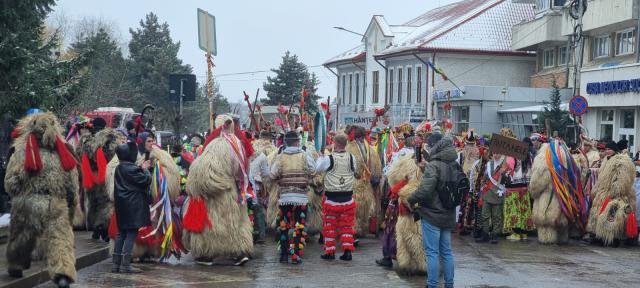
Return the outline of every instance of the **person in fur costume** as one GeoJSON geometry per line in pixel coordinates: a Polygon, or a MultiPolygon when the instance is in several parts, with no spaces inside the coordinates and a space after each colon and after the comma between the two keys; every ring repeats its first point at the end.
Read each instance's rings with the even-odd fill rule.
{"type": "Polygon", "coordinates": [[[8,274],[13,277],[22,277],[24,269],[29,269],[31,262],[30,256],[39,240],[46,255],[46,264],[50,277],[60,287],[68,287],[76,278],[74,247],[74,236],[72,228],[72,222],[78,186],[77,162],[63,138],[61,128],[55,116],[50,113],[38,113],[26,117],[19,122],[13,147],[15,151],[8,164],[5,179],[5,189],[12,198],[10,229],[7,250],[8,274]]]}
{"type": "Polygon", "coordinates": [[[565,144],[560,140],[550,138],[549,143],[543,144],[538,151],[533,163],[529,189],[533,202],[532,217],[538,232],[538,241],[543,244],[564,244],[568,242],[570,228],[573,226],[583,232],[588,212],[587,200],[583,193],[582,184],[582,172],[565,144]]]}
{"type": "Polygon", "coordinates": [[[358,204],[356,210],[356,221],[355,228],[357,236],[362,237],[369,233],[377,233],[377,220],[378,210],[380,205],[375,200],[380,198],[375,194],[378,189],[382,174],[382,169],[378,154],[365,140],[365,132],[364,128],[357,126],[352,126],[349,135],[350,140],[346,148],[347,152],[355,156],[359,166],[363,168],[363,172],[360,178],[355,181],[353,187],[355,200],[358,204]]]}
{"type": "Polygon", "coordinates": [[[592,192],[592,205],[589,216],[588,230],[595,234],[595,239],[600,241],[605,245],[619,246],[620,242],[629,239],[633,239],[637,241],[638,228],[636,217],[636,198],[634,186],[635,176],[635,168],[633,163],[627,155],[621,154],[616,154],[608,159],[602,168],[592,192]]]}
{"type": "MultiPolygon", "coordinates": [[[[96,133],[81,139],[81,146],[77,147],[81,150],[78,154],[81,158],[82,193],[86,215],[86,222],[89,229],[93,230],[93,239],[97,239],[101,238],[105,241],[109,241],[107,230],[110,222],[113,205],[106,192],[105,182],[106,176],[106,168],[108,163],[115,155],[115,150],[118,144],[119,133],[112,129],[107,128],[101,130],[96,133]]],[[[80,221],[75,218],[74,223],[80,221]]],[[[99,127],[94,123],[94,128],[99,127]]]]}
{"type": "Polygon", "coordinates": [[[215,124],[217,128],[208,137],[202,154],[192,163],[187,184],[187,191],[189,199],[185,205],[183,221],[185,246],[189,249],[198,264],[211,266],[215,258],[222,257],[234,257],[237,265],[243,265],[248,261],[253,249],[252,224],[249,219],[246,203],[246,193],[253,193],[248,188],[248,160],[253,149],[241,133],[237,133],[232,117],[228,115],[219,115],[216,119],[215,124]]]}

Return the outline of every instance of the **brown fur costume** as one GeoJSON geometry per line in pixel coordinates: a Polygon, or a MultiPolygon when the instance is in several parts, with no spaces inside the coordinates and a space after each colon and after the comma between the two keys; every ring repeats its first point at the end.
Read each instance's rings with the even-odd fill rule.
{"type": "Polygon", "coordinates": [[[61,165],[60,157],[56,151],[56,137],[61,137],[62,129],[53,114],[47,113],[40,113],[22,119],[18,125],[20,134],[14,143],[15,152],[8,163],[5,179],[5,189],[12,198],[11,218],[9,240],[7,247],[8,270],[18,270],[29,269],[31,262],[30,255],[36,244],[36,239],[41,239],[49,275],[54,279],[61,275],[67,276],[73,281],[76,277],[74,249],[74,237],[71,225],[78,187],[78,173],[76,169],[65,171],[61,165]],[[42,163],[42,169],[38,172],[25,172],[25,147],[31,132],[35,135],[39,146],[42,163]]]}
{"type": "Polygon", "coordinates": [[[625,223],[630,212],[636,213],[636,197],[634,188],[635,174],[635,168],[633,163],[629,157],[623,154],[619,154],[609,158],[601,169],[597,182],[593,190],[592,201],[593,201],[589,217],[588,230],[595,233],[596,238],[603,240],[605,245],[613,244],[615,240],[625,240],[625,223]],[[606,199],[610,199],[603,210],[602,207],[605,204],[606,199]]]}
{"type": "MultiPolygon", "coordinates": [[[[246,205],[238,204],[238,188],[236,184],[236,178],[241,172],[239,164],[232,160],[230,145],[222,135],[209,143],[198,158],[191,164],[187,185],[187,190],[191,201],[196,197],[200,197],[205,201],[206,209],[213,227],[205,227],[203,233],[192,233],[184,230],[184,243],[191,252],[194,258],[205,257],[235,257],[243,255],[250,255],[253,251],[252,224],[249,219],[246,205]]],[[[231,121],[230,117],[222,114],[216,121],[216,126],[220,127],[226,121],[231,121]]],[[[228,133],[233,140],[233,133],[234,129],[232,124],[221,133],[228,133]]],[[[189,210],[187,203],[185,211],[189,210]]]]}
{"type": "MultiPolygon", "coordinates": [[[[414,221],[413,214],[399,214],[395,229],[397,248],[396,257],[398,265],[397,270],[402,274],[421,274],[426,273],[426,257],[424,251],[422,235],[422,228],[419,222],[414,221]]],[[[417,188],[420,184],[422,178],[422,174],[418,168],[412,153],[408,153],[405,155],[401,156],[396,159],[392,169],[388,173],[388,177],[389,185],[392,186],[406,178],[408,183],[398,192],[399,199],[398,204],[408,206],[407,199],[417,188]]]]}
{"type": "Polygon", "coordinates": [[[380,208],[376,201],[377,197],[376,192],[380,189],[374,189],[369,180],[373,178],[381,179],[382,172],[381,163],[378,155],[374,148],[365,141],[361,144],[367,146],[368,153],[364,156],[368,159],[364,159],[356,141],[349,141],[345,150],[353,155],[357,162],[358,169],[363,169],[362,177],[355,180],[353,185],[354,199],[357,204],[356,213],[356,218],[355,227],[356,235],[362,237],[369,233],[369,228],[371,217],[377,217],[380,208]],[[368,178],[366,174],[370,174],[368,178]],[[369,173],[365,172],[367,169],[369,173]]]}
{"type": "MultiPolygon", "coordinates": [[[[543,244],[564,244],[568,242],[571,229],[577,234],[577,229],[570,224],[554,194],[551,173],[547,165],[546,158],[547,149],[549,149],[549,144],[544,143],[540,148],[534,160],[531,172],[531,180],[529,186],[529,191],[533,200],[533,207],[532,214],[533,220],[538,232],[538,241],[543,244]]],[[[586,176],[588,160],[581,154],[573,155],[573,159],[580,170],[580,181],[584,182],[586,176]]]]}

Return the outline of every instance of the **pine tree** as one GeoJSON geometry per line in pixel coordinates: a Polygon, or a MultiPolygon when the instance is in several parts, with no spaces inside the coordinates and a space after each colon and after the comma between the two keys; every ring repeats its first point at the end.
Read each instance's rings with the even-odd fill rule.
{"type": "Polygon", "coordinates": [[[546,131],[550,137],[554,131],[558,131],[558,136],[564,138],[567,131],[566,126],[570,124],[569,113],[566,111],[562,111],[561,107],[562,102],[561,99],[560,89],[554,80],[552,86],[552,90],[550,96],[550,100],[547,102],[545,102],[545,107],[540,119],[542,125],[546,125],[547,120],[549,121],[549,125],[550,131],[546,131]]]}
{"type": "Polygon", "coordinates": [[[320,83],[315,74],[310,74],[305,64],[301,63],[296,55],[291,55],[288,50],[282,58],[282,62],[278,69],[270,69],[277,75],[274,77],[267,77],[267,83],[265,83],[263,88],[267,93],[267,98],[261,100],[261,102],[267,105],[277,105],[281,104],[287,106],[299,103],[303,86],[306,90],[309,96],[305,100],[305,111],[312,112],[318,111],[318,106],[317,102],[320,97],[316,94],[317,86],[320,83]]]}
{"type": "Polygon", "coordinates": [[[152,104],[156,107],[154,123],[159,130],[172,128],[177,131],[177,117],[179,113],[179,106],[169,100],[169,74],[188,74],[192,72],[192,66],[182,64],[182,60],[176,57],[181,45],[178,41],[174,43],[170,35],[169,27],[166,22],[160,24],[155,14],[149,13],[140,23],[140,28],[130,30],[132,38],[129,44],[130,56],[130,80],[137,84],[138,93],[134,97],[137,104],[133,108],[139,111],[147,103],[152,104]]]}

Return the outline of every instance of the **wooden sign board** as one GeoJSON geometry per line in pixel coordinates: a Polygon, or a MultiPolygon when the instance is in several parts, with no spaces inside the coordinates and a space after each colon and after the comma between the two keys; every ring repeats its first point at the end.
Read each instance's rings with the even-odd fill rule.
{"type": "Polygon", "coordinates": [[[494,154],[500,154],[510,156],[520,160],[526,160],[529,150],[529,148],[527,144],[521,141],[494,133],[491,138],[491,142],[490,144],[489,151],[494,154]]]}

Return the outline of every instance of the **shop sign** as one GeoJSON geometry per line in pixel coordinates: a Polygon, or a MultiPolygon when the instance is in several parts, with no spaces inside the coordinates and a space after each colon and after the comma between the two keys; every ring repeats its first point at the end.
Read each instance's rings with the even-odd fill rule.
{"type": "Polygon", "coordinates": [[[639,79],[623,80],[613,81],[599,82],[587,83],[587,93],[591,95],[602,94],[625,93],[633,92],[640,93],[640,77],[639,79]]]}
{"type": "Polygon", "coordinates": [[[435,90],[434,93],[434,99],[437,100],[446,100],[448,97],[453,98],[459,98],[463,95],[462,94],[461,90],[457,89],[452,89],[454,90],[435,90]]]}

